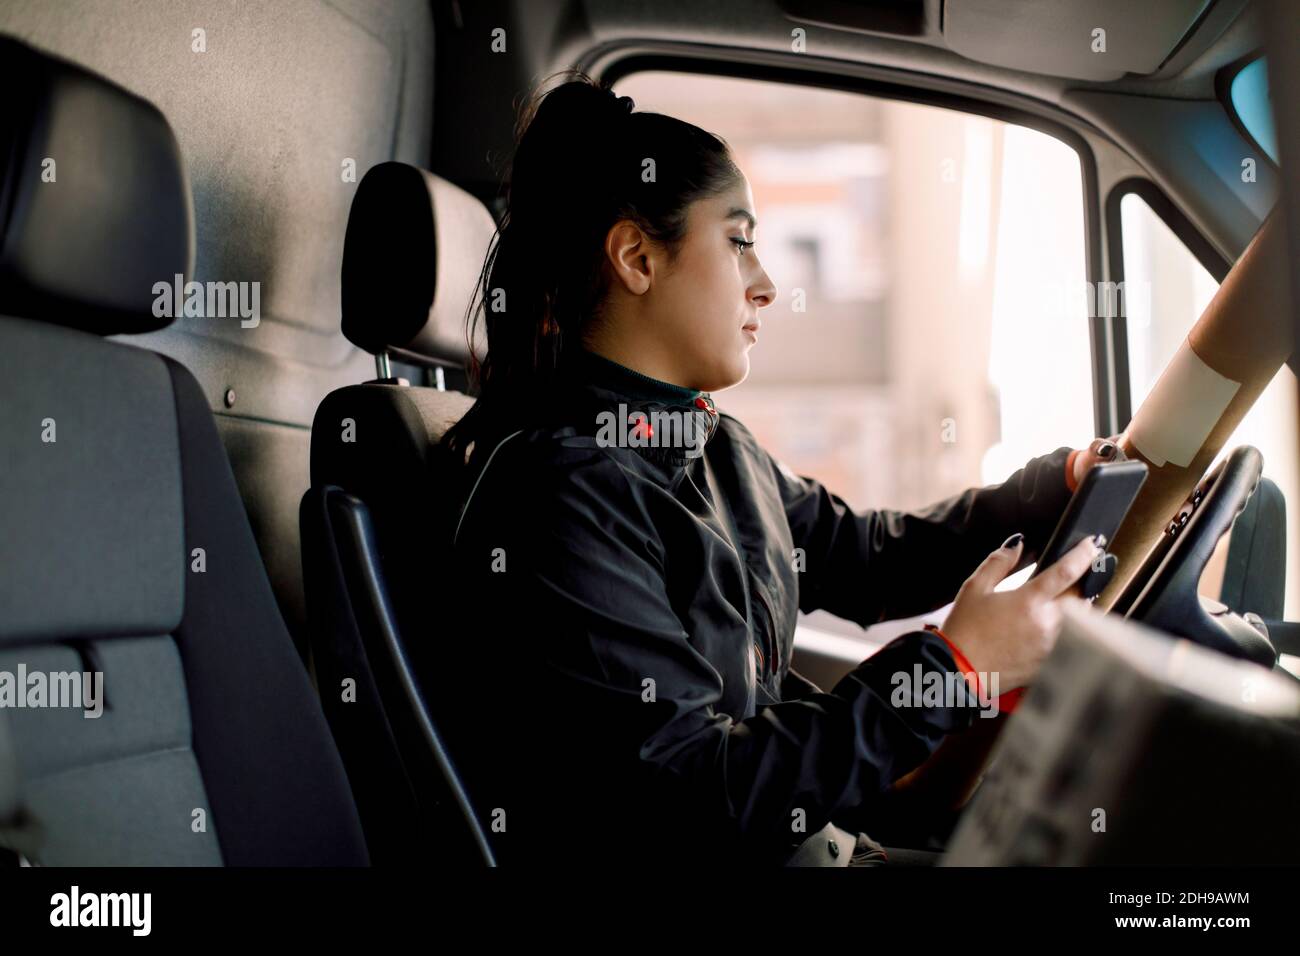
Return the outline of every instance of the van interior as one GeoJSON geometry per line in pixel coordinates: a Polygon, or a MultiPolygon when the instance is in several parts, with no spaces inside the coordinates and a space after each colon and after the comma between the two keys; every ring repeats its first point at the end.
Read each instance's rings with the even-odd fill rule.
{"type": "MultiPolygon", "coordinates": [[[[418,867],[443,873],[494,866],[494,838],[410,660],[414,642],[500,640],[504,667],[510,636],[446,633],[438,625],[451,594],[427,573],[443,486],[430,451],[474,399],[466,311],[499,220],[520,103],[563,70],[579,69],[636,102],[719,133],[740,156],[762,210],[765,266],[781,287],[745,383],[716,397],[776,455],[863,507],[917,508],[966,488],[1000,481],[1034,454],[1126,432],[1271,215],[1300,223],[1295,166],[1300,64],[1293,6],[1264,0],[659,0],[2,0],[0,37],[0,668],[20,691],[0,711],[0,863],[16,866],[418,867]],[[101,675],[100,713],[31,704],[34,673],[101,675]]],[[[911,848],[937,866],[1298,862],[1300,849],[1300,581],[1300,406],[1294,354],[1268,375],[1168,526],[1125,603],[1106,614],[1073,615],[946,843],[911,848]],[[1125,806],[1098,840],[1093,808],[1125,806]]],[[[943,610],[865,629],[821,612],[800,616],[794,665],[825,688],[900,633],[943,620],[943,610]]],[[[1296,340],[1300,231],[1292,228],[1277,296],[1256,316],[1296,340]]]]}

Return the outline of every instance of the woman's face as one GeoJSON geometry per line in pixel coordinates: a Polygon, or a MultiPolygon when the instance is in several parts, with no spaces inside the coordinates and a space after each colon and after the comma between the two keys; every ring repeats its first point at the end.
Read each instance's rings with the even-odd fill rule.
{"type": "Polygon", "coordinates": [[[758,342],[759,310],[773,303],[777,290],[760,263],[755,243],[756,213],[749,182],[743,177],[725,193],[696,201],[688,210],[687,232],[675,259],[660,278],[654,293],[656,318],[675,345],[680,384],[705,391],[717,391],[742,382],[749,373],[749,350],[758,342]]]}
{"type": "Polygon", "coordinates": [[[672,262],[663,248],[647,246],[637,229],[615,227],[607,247],[623,283],[616,283],[611,312],[617,316],[604,343],[610,356],[644,373],[682,386],[712,392],[743,382],[749,371],[749,352],[758,339],[759,310],[775,301],[776,289],[760,263],[755,244],[756,212],[748,180],[743,177],[721,194],[697,201],[688,208],[686,234],[672,262]]]}

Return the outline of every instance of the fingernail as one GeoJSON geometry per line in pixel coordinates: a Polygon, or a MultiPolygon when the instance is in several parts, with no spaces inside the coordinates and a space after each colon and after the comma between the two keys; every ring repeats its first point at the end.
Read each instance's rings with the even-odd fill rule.
{"type": "Polygon", "coordinates": [[[1014,534],[1004,541],[1001,547],[1010,550],[1015,548],[1020,544],[1023,539],[1023,534],[1021,533],[1014,534]]]}
{"type": "Polygon", "coordinates": [[[1108,540],[1104,534],[1099,533],[1093,536],[1092,540],[1095,546],[1099,549],[1104,549],[1108,540]]]}
{"type": "Polygon", "coordinates": [[[1115,451],[1115,445],[1110,442],[1104,442],[1098,449],[1097,454],[1101,457],[1111,457],[1115,451]]]}

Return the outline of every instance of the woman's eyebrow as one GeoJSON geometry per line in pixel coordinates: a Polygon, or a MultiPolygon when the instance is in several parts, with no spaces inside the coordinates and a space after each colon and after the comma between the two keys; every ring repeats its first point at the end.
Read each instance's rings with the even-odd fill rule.
{"type": "Polygon", "coordinates": [[[746,220],[750,228],[753,229],[757,227],[757,221],[754,215],[748,210],[741,207],[735,207],[730,210],[723,219],[728,220],[738,218],[742,218],[746,220]]]}

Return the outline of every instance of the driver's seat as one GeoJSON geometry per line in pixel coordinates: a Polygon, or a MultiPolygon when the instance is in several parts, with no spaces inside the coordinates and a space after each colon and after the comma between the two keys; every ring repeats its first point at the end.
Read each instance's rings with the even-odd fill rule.
{"type": "MultiPolygon", "coordinates": [[[[458,639],[439,632],[436,600],[438,576],[434,560],[445,493],[433,452],[444,432],[473,402],[462,392],[407,384],[382,372],[380,379],[334,390],[321,402],[312,425],[311,486],[300,507],[306,593],[322,700],[351,778],[375,863],[422,863],[435,856],[443,863],[493,864],[483,823],[444,743],[418,675],[440,666],[435,654],[439,641],[458,639]],[[349,680],[352,697],[340,699],[349,680]]],[[[342,273],[343,334],[385,363],[389,352],[406,359],[460,365],[467,354],[460,327],[495,227],[491,214],[474,196],[425,171],[395,161],[371,168],[359,184],[350,212],[342,273]]]]}

